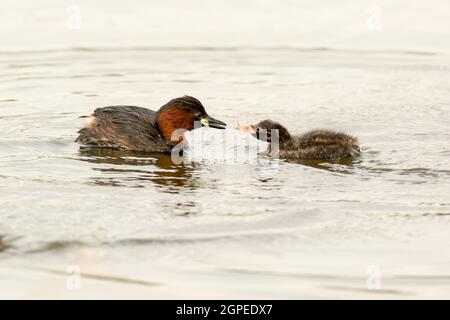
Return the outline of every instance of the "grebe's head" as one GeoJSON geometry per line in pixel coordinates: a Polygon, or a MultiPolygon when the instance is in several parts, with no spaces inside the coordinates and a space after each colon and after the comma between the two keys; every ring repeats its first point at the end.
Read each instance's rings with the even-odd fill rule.
{"type": "Polygon", "coordinates": [[[179,97],[180,98],[173,99],[159,109],[157,113],[156,123],[160,132],[167,141],[179,141],[179,135],[174,134],[175,130],[181,129],[190,131],[195,128],[194,124],[197,120],[202,126],[220,129],[224,129],[227,124],[208,115],[204,107],[198,99],[189,96],[179,97]]]}
{"type": "Polygon", "coordinates": [[[291,139],[291,135],[287,129],[279,123],[270,119],[266,119],[261,121],[256,124],[250,125],[238,126],[239,130],[251,133],[253,135],[258,139],[270,142],[272,141],[272,137],[274,133],[272,130],[277,130],[280,144],[281,143],[285,142],[291,139]]]}

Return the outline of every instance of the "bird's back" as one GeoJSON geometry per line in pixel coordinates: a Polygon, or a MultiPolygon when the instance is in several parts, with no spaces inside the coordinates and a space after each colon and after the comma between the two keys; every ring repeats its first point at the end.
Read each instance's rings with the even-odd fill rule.
{"type": "Polygon", "coordinates": [[[172,147],[162,137],[156,127],[156,112],[149,109],[135,106],[110,106],[96,109],[92,115],[88,119],[88,124],[78,132],[79,136],[75,141],[88,146],[114,148],[114,149],[140,151],[147,152],[169,152],[172,147]]]}
{"type": "Polygon", "coordinates": [[[281,144],[279,149],[280,157],[295,159],[302,159],[333,160],[354,157],[360,154],[360,150],[357,139],[355,137],[342,133],[325,130],[314,130],[298,135],[293,135],[290,140],[281,144]]]}

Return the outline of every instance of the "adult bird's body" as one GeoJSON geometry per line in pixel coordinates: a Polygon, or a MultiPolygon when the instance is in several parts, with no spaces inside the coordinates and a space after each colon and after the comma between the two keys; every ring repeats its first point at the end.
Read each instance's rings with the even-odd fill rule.
{"type": "Polygon", "coordinates": [[[88,117],[88,124],[78,132],[79,136],[75,141],[87,146],[109,148],[132,151],[149,152],[170,152],[174,146],[182,140],[183,131],[194,129],[196,120],[202,126],[209,126],[214,128],[223,129],[226,124],[209,116],[200,101],[192,97],[184,96],[170,101],[157,111],[135,106],[110,106],[96,109],[92,115],[88,117]]]}

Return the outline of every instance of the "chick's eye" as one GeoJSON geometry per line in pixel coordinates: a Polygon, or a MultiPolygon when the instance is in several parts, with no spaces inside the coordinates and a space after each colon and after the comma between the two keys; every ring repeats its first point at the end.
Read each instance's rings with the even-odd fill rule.
{"type": "Polygon", "coordinates": [[[196,119],[200,119],[201,115],[201,114],[197,112],[197,113],[194,114],[194,116],[196,119]]]}

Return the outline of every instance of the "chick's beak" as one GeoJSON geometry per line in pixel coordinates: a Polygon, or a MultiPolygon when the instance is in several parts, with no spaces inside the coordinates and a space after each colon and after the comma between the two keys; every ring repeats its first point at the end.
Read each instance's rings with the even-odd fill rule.
{"type": "Polygon", "coordinates": [[[201,122],[202,126],[208,126],[212,128],[221,129],[225,129],[226,125],[226,123],[222,121],[216,119],[208,115],[205,118],[201,119],[201,122]]]}
{"type": "Polygon", "coordinates": [[[252,134],[255,134],[256,132],[255,127],[252,125],[246,124],[248,125],[241,125],[237,124],[236,129],[242,131],[252,134]]]}

